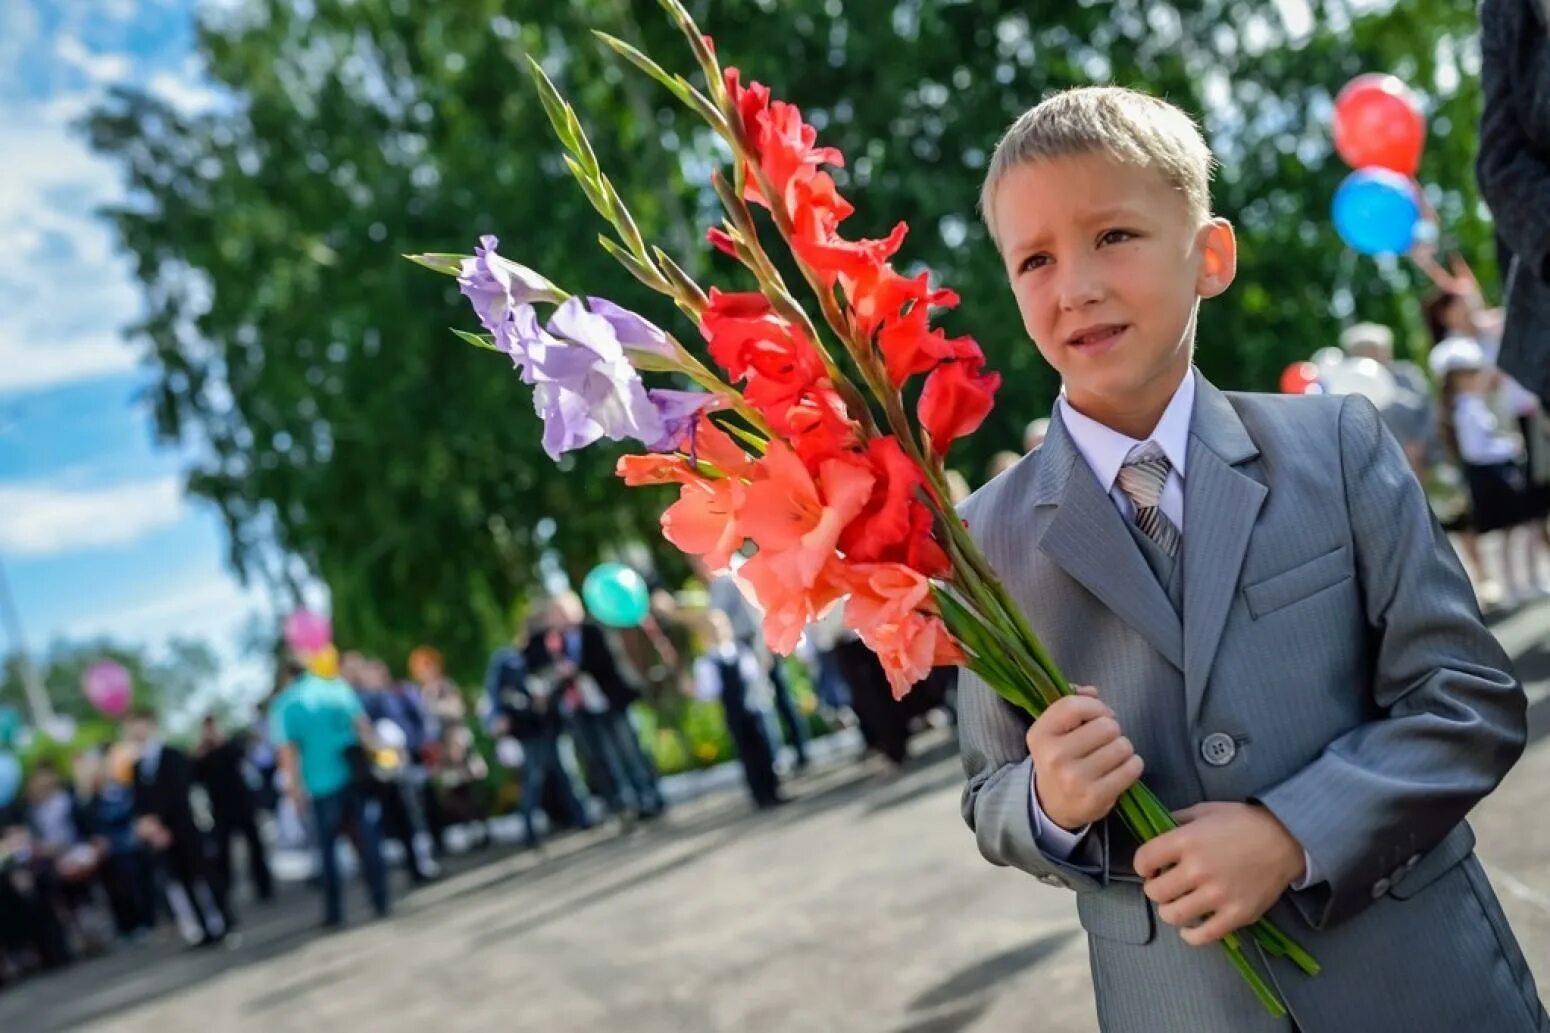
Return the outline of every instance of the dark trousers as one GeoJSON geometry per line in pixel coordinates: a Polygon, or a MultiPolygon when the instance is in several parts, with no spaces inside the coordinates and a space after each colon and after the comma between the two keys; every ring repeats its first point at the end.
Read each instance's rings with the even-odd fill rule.
{"type": "Polygon", "coordinates": [[[46,871],[17,866],[0,871],[0,951],[32,950],[43,967],[51,969],[68,964],[72,958],[65,931],[53,902],[54,885],[51,875],[46,871]]]}
{"type": "Polygon", "coordinates": [[[207,939],[218,939],[235,925],[235,915],[230,903],[225,884],[216,877],[206,853],[206,843],[202,833],[194,826],[175,832],[171,845],[156,857],[167,879],[181,887],[207,939]]]}
{"type": "Polygon", "coordinates": [[[775,772],[773,752],[763,717],[760,713],[734,707],[724,707],[725,721],[743,767],[749,790],[756,804],[762,807],[772,804],[778,799],[778,777],[775,772]]]}
{"type": "Polygon", "coordinates": [[[841,674],[851,691],[851,706],[856,715],[861,733],[868,746],[897,764],[902,764],[907,758],[908,715],[904,706],[894,699],[883,667],[874,654],[859,640],[841,641],[834,650],[841,674]]]}
{"type": "Polygon", "coordinates": [[[418,789],[406,778],[375,783],[382,816],[383,834],[398,839],[405,854],[405,866],[416,883],[423,882],[427,878],[415,848],[415,836],[420,827],[418,799],[412,794],[418,794],[418,789]]]}
{"type": "Polygon", "coordinates": [[[216,809],[213,815],[216,877],[229,892],[234,883],[232,843],[234,837],[241,836],[245,843],[250,877],[257,895],[262,900],[271,900],[274,893],[272,876],[267,861],[266,850],[257,824],[255,811],[249,808],[237,810],[216,809]]]}
{"type": "Polygon", "coordinates": [[[520,739],[524,754],[523,779],[520,812],[526,827],[529,844],[537,845],[539,838],[533,816],[542,804],[545,786],[551,782],[558,790],[573,823],[578,828],[585,828],[591,825],[583,806],[560,760],[558,745],[558,733],[550,732],[520,739]]]}
{"type": "Polygon", "coordinates": [[[320,856],[325,922],[334,926],[343,922],[343,894],[336,849],[339,836],[348,828],[353,829],[355,846],[372,905],[378,916],[385,916],[389,909],[386,875],[380,850],[379,807],[374,801],[367,801],[365,792],[355,786],[349,786],[335,793],[313,799],[315,830],[320,856]]]}
{"type": "Polygon", "coordinates": [[[774,697],[774,708],[785,738],[794,749],[797,767],[805,767],[808,762],[806,747],[807,733],[803,717],[795,704],[790,686],[784,672],[782,657],[773,655],[769,675],[774,697]]]}
{"type": "Polygon", "coordinates": [[[606,803],[615,814],[628,808],[643,814],[656,814],[664,808],[658,787],[656,771],[646,756],[625,708],[616,708],[600,714],[578,713],[572,719],[573,729],[582,749],[604,783],[601,789],[606,803]]]}
{"type": "Polygon", "coordinates": [[[117,932],[126,937],[153,927],[155,922],[154,892],[155,888],[154,870],[149,856],[142,849],[130,849],[109,855],[104,861],[100,871],[103,884],[108,896],[117,932]]]}

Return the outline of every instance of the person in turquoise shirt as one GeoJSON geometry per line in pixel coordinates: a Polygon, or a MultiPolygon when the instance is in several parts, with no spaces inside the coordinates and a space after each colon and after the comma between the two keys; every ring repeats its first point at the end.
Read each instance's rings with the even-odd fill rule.
{"type": "Polygon", "coordinates": [[[380,918],[389,912],[386,877],[381,854],[377,807],[358,780],[350,754],[369,746],[373,739],[370,723],[354,690],[344,681],[308,673],[295,661],[288,661],[287,686],[274,701],[270,714],[272,737],[280,752],[281,768],[286,772],[287,790],[300,808],[310,799],[319,851],[324,901],[324,927],[337,928],[343,925],[343,898],[335,844],[346,826],[360,830],[354,840],[373,908],[380,918]]]}

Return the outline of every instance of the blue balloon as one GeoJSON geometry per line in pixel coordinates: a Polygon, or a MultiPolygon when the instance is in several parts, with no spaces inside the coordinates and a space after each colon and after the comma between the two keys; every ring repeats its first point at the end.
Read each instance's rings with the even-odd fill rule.
{"type": "Polygon", "coordinates": [[[613,627],[635,627],[641,624],[649,610],[649,598],[645,582],[636,571],[620,563],[603,563],[590,571],[583,582],[582,595],[588,610],[600,621],[613,627]]]}
{"type": "Polygon", "coordinates": [[[16,797],[22,783],[23,772],[21,762],[13,755],[6,752],[0,752],[0,807],[8,806],[16,797]]]}
{"type": "Polygon", "coordinates": [[[1341,184],[1334,197],[1332,211],[1334,225],[1341,238],[1353,249],[1365,255],[1404,254],[1412,248],[1421,219],[1421,212],[1415,188],[1407,177],[1386,169],[1368,168],[1353,172],[1341,184]]]}

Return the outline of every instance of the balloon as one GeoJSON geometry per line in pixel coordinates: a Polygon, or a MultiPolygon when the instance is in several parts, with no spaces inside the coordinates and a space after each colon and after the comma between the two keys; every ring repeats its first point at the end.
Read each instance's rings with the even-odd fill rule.
{"type": "Polygon", "coordinates": [[[1391,372],[1376,360],[1369,358],[1349,358],[1337,366],[1327,367],[1320,372],[1325,391],[1334,395],[1357,394],[1365,395],[1380,411],[1386,409],[1395,402],[1398,394],[1398,386],[1391,372]]]}
{"type": "Polygon", "coordinates": [[[16,745],[22,731],[22,719],[20,714],[13,706],[3,705],[0,709],[0,747],[8,747],[16,745]]]}
{"type": "Polygon", "coordinates": [[[632,569],[619,563],[604,563],[594,568],[584,579],[582,594],[588,610],[600,621],[613,627],[635,627],[640,625],[649,611],[649,598],[644,580],[632,569]]]}
{"type": "Polygon", "coordinates": [[[1283,372],[1280,381],[1280,389],[1283,394],[1306,394],[1310,387],[1316,387],[1319,382],[1320,371],[1318,366],[1311,362],[1304,361],[1291,363],[1283,372]]]}
{"type": "Polygon", "coordinates": [[[87,669],[83,678],[83,690],[89,702],[101,713],[109,717],[120,717],[128,710],[132,692],[130,673],[120,664],[113,661],[99,661],[87,669]]]}
{"type": "Polygon", "coordinates": [[[304,610],[299,610],[289,615],[284,624],[283,633],[286,644],[295,652],[304,654],[313,653],[332,643],[332,630],[329,618],[304,610]]]}
{"type": "Polygon", "coordinates": [[[1332,213],[1335,226],[1342,239],[1357,252],[1370,255],[1407,253],[1413,245],[1420,214],[1417,191],[1411,182],[1399,174],[1384,169],[1370,168],[1351,173],[1339,187],[1334,197],[1332,213]]]}
{"type": "Polygon", "coordinates": [[[1413,93],[1398,79],[1390,75],[1370,73],[1356,77],[1341,90],[1335,102],[1333,134],[1336,151],[1354,169],[1383,168],[1407,177],[1414,175],[1419,165],[1425,138],[1425,122],[1413,93]]]}
{"type": "Polygon", "coordinates": [[[331,643],[305,655],[304,665],[308,671],[320,678],[331,679],[338,676],[340,667],[337,649],[331,643]]]}
{"type": "Polygon", "coordinates": [[[22,784],[23,773],[21,764],[15,756],[7,752],[0,752],[0,807],[8,806],[15,798],[22,784]]]}
{"type": "Polygon", "coordinates": [[[1320,368],[1331,365],[1337,365],[1345,360],[1347,354],[1338,346],[1327,346],[1314,351],[1310,361],[1316,366],[1320,368]]]}

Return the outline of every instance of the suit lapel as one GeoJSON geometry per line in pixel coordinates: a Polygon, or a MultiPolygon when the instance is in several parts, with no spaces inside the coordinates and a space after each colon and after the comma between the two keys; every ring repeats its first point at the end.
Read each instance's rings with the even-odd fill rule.
{"type": "Polygon", "coordinates": [[[1185,520],[1182,551],[1184,566],[1184,662],[1187,714],[1191,722],[1198,713],[1234,595],[1252,531],[1268,488],[1236,467],[1260,454],[1225,396],[1197,375],[1197,387],[1184,480],[1185,520]]]}
{"type": "Polygon", "coordinates": [[[1178,614],[1125,527],[1121,515],[1076,448],[1057,411],[1040,454],[1031,496],[1035,505],[1056,507],[1037,543],[1039,550],[1083,585],[1108,608],[1138,632],[1173,665],[1184,670],[1183,636],[1178,614]]]}

